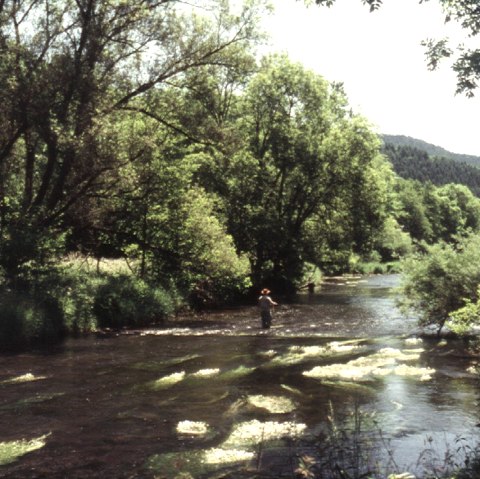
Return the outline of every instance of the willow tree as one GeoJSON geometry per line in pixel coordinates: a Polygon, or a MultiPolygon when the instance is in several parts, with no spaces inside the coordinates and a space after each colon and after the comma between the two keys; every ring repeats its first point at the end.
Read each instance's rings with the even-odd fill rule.
{"type": "MultiPolygon", "coordinates": [[[[88,220],[90,204],[109,194],[115,188],[118,168],[138,159],[142,152],[135,148],[119,149],[119,132],[115,125],[127,115],[151,114],[145,106],[145,96],[194,69],[231,60],[230,51],[240,45],[247,51],[256,39],[257,16],[262,9],[258,2],[251,2],[237,14],[231,14],[226,1],[209,0],[196,2],[187,9],[182,3],[172,0],[100,0],[8,0],[0,3],[0,101],[2,108],[0,115],[0,243],[3,266],[10,270],[31,258],[38,257],[38,245],[46,243],[80,218],[88,220]]],[[[165,124],[161,111],[155,111],[156,121],[165,124]]]]}
{"type": "Polygon", "coordinates": [[[265,281],[288,289],[301,276],[304,263],[308,258],[318,262],[318,257],[312,258],[312,251],[326,239],[320,228],[331,218],[343,222],[343,238],[349,250],[366,248],[370,237],[383,221],[382,191],[373,175],[373,161],[379,157],[379,144],[376,136],[364,121],[351,113],[342,89],[282,56],[274,56],[264,60],[259,72],[251,81],[241,99],[237,124],[244,137],[244,146],[230,160],[226,175],[228,183],[228,214],[229,228],[240,249],[250,254],[254,283],[265,281]],[[312,228],[316,228],[317,235],[311,235],[312,228]]]}

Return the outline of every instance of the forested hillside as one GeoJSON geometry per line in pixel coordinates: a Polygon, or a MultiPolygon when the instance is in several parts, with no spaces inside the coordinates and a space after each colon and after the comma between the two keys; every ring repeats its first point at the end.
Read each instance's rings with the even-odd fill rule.
{"type": "Polygon", "coordinates": [[[383,134],[381,136],[385,144],[390,144],[396,146],[405,147],[403,146],[414,148],[426,152],[429,156],[450,159],[456,162],[465,163],[473,166],[480,167],[480,156],[455,153],[453,153],[441,147],[426,142],[422,140],[402,135],[391,135],[383,134]]]}
{"type": "Polygon", "coordinates": [[[439,186],[451,183],[462,184],[469,187],[476,196],[480,196],[480,169],[470,164],[439,156],[435,157],[430,155],[427,150],[412,146],[389,143],[386,139],[382,150],[392,163],[394,170],[401,178],[417,180],[423,182],[430,182],[435,185],[439,186]]]}

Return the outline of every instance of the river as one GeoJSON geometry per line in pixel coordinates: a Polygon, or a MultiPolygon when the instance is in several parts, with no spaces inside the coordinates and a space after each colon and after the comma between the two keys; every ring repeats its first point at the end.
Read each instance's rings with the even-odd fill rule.
{"type": "Polygon", "coordinates": [[[0,477],[26,479],[146,478],[213,478],[294,477],[299,464],[323,478],[335,477],[334,465],[342,462],[352,478],[376,464],[386,473],[410,471],[419,474],[463,460],[462,453],[477,444],[480,418],[479,399],[480,391],[475,359],[466,354],[464,343],[454,339],[419,338],[415,318],[402,315],[394,303],[399,276],[378,276],[330,282],[313,294],[300,295],[295,303],[276,307],[272,330],[261,330],[258,312],[254,306],[214,313],[173,323],[167,327],[111,336],[71,339],[55,349],[0,357],[0,477]]]}

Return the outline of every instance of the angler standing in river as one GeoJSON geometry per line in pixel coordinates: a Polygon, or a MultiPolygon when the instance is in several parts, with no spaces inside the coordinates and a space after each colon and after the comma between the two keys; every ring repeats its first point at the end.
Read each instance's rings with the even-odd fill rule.
{"type": "Polygon", "coordinates": [[[271,291],[265,288],[261,292],[261,296],[259,297],[258,302],[260,308],[262,325],[262,329],[269,329],[271,325],[272,319],[272,308],[279,304],[273,301],[269,295],[271,291]]]}

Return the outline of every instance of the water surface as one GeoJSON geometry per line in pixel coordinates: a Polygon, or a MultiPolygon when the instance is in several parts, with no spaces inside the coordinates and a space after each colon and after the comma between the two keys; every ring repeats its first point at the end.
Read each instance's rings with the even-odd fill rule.
{"type": "Polygon", "coordinates": [[[0,478],[107,478],[248,477],[267,471],[275,477],[294,477],[299,455],[325,456],[332,419],[352,437],[352,422],[361,417],[361,430],[370,431],[375,454],[387,459],[387,450],[394,450],[396,467],[401,470],[414,470],[421,451],[431,447],[439,457],[447,450],[475,444],[479,421],[479,382],[462,342],[417,338],[416,318],[403,316],[395,305],[396,276],[343,280],[327,284],[314,295],[302,294],[294,304],[277,306],[271,331],[261,331],[258,311],[254,306],[214,313],[135,334],[70,340],[54,351],[0,357],[0,443],[41,440],[44,445],[0,466],[0,478]]]}

